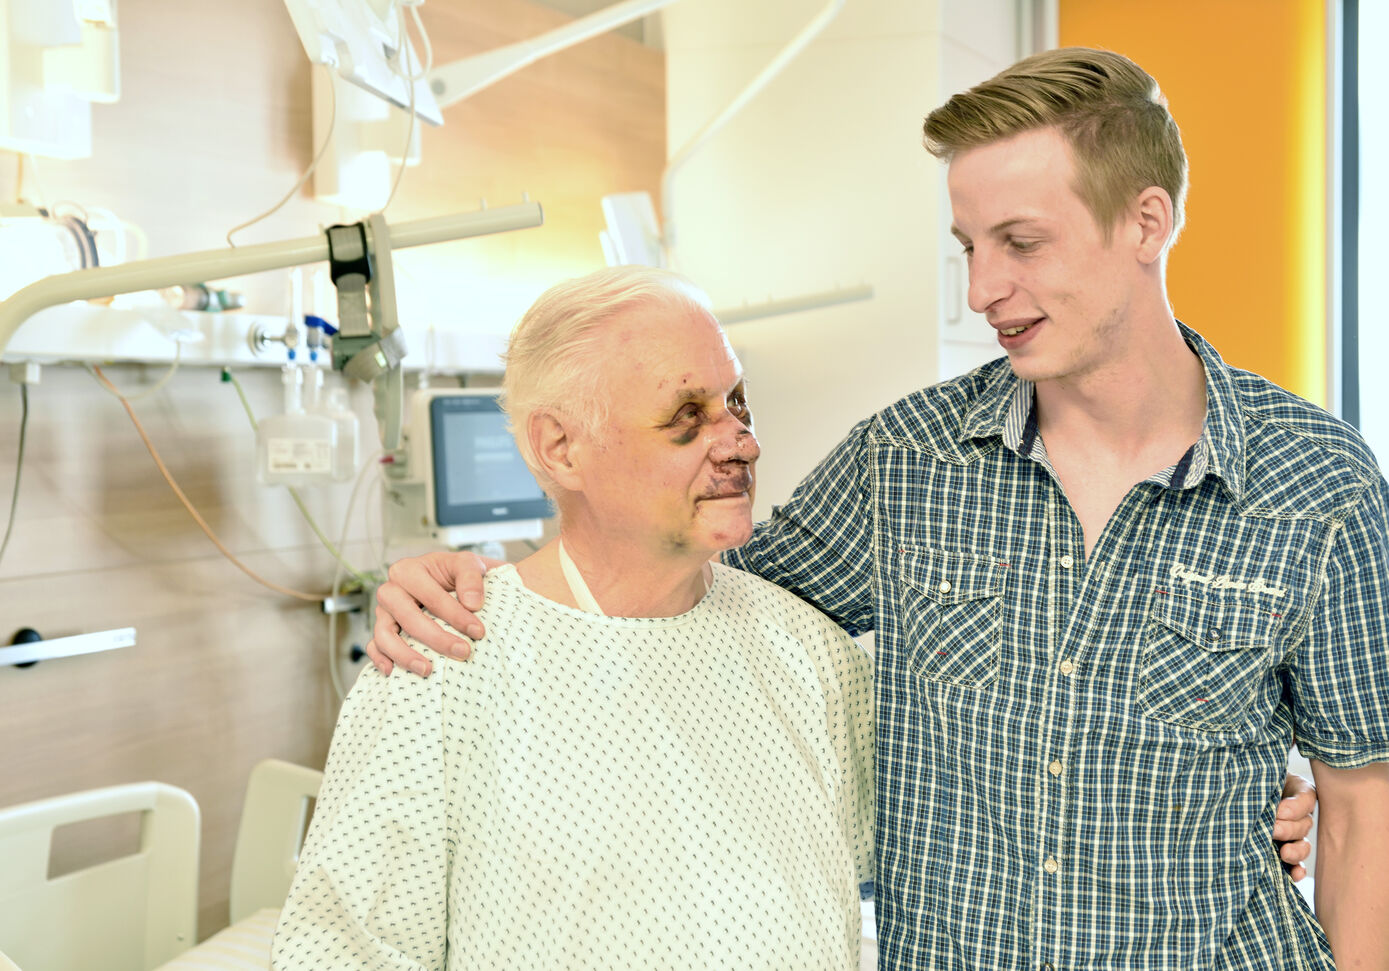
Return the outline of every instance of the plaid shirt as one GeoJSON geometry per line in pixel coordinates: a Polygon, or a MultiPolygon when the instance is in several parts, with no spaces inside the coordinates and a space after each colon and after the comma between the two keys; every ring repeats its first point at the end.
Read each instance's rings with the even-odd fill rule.
{"type": "Polygon", "coordinates": [[[1325,937],[1278,861],[1271,833],[1290,744],[1336,768],[1389,760],[1389,546],[1386,542],[1386,486],[1369,449],[1351,428],[1256,375],[1232,369],[1194,331],[1182,330],[1206,370],[1207,412],[1202,436],[1176,465],[1129,490],[1085,560],[1082,530],[1047,460],[1033,417],[1033,391],[1001,360],[908,397],[858,426],[730,561],[797,592],[853,631],[876,631],[878,921],[881,966],[894,970],[1333,968],[1325,937]]]}

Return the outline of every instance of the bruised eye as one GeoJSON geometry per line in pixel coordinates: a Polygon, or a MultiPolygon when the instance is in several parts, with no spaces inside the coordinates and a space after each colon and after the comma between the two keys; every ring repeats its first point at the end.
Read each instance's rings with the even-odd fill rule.
{"type": "Polygon", "coordinates": [[[687,403],[678,410],[672,420],[670,424],[677,424],[700,417],[700,409],[695,403],[687,403]]]}

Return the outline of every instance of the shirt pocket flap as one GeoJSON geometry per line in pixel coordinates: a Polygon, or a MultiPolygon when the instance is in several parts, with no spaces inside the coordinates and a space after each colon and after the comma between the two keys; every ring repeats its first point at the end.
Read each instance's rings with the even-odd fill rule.
{"type": "Polygon", "coordinates": [[[1277,640],[1282,621],[1281,615],[1253,604],[1216,600],[1208,600],[1159,592],[1152,607],[1151,618],[1155,623],[1176,633],[1189,642],[1207,651],[1219,652],[1266,649],[1277,640]]]}
{"type": "Polygon", "coordinates": [[[931,601],[944,605],[953,605],[981,599],[998,597],[1003,594],[1006,569],[1004,565],[989,557],[936,550],[909,550],[900,552],[901,578],[931,601]]]}
{"type": "Polygon", "coordinates": [[[1272,671],[1278,661],[1283,621],[1282,616],[1253,603],[1222,599],[1205,599],[1159,591],[1153,602],[1144,634],[1138,699],[1147,714],[1160,720],[1204,731],[1248,730],[1269,696],[1282,690],[1272,671]]]}
{"type": "Polygon", "coordinates": [[[1007,567],[991,557],[926,549],[900,551],[901,607],[905,651],[910,669],[924,682],[978,689],[992,683],[998,675],[1002,641],[1002,605],[1007,567]]]}

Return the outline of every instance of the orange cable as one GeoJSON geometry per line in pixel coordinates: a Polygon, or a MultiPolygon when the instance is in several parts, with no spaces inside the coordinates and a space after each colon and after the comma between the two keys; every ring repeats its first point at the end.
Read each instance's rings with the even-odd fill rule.
{"type": "Polygon", "coordinates": [[[319,602],[325,599],[325,595],[316,595],[288,588],[261,577],[238,559],[220,540],[190,502],[167,469],[156,449],[143,428],[130,403],[105,376],[97,366],[91,369],[101,382],[119,399],[135,426],[137,431],[158,468],[176,495],[201,529],[224,556],[251,579],[279,593],[304,600],[319,602]]]}

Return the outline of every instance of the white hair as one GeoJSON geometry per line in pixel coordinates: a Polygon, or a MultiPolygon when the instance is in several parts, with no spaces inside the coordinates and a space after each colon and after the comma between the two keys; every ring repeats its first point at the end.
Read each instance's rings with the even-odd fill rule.
{"type": "Polygon", "coordinates": [[[602,385],[603,363],[598,351],[606,331],[605,324],[638,307],[665,307],[712,312],[707,295],[684,277],[671,271],[642,266],[619,266],[559,283],[542,294],[523,316],[512,332],[504,358],[505,369],[500,400],[524,460],[543,488],[553,496],[554,484],[540,468],[526,432],[530,417],[537,409],[551,409],[577,422],[579,431],[596,438],[608,418],[609,398],[602,385]]]}

